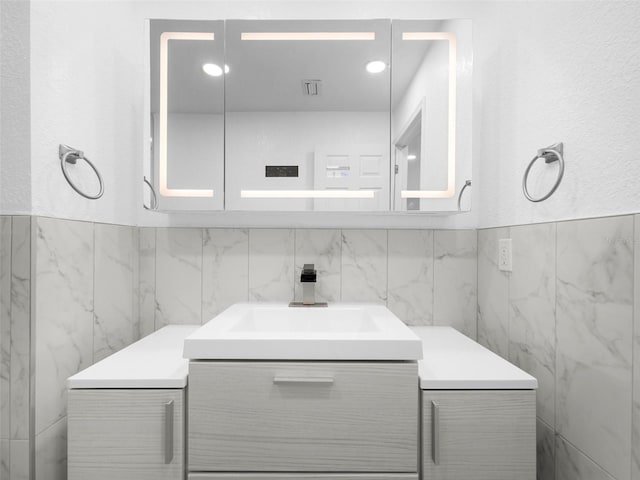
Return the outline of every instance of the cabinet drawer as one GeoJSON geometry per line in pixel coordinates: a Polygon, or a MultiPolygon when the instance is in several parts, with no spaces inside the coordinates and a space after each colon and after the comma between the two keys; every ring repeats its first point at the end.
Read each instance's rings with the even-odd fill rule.
{"type": "Polygon", "coordinates": [[[439,391],[423,390],[422,395],[422,423],[423,473],[424,479],[433,480],[463,479],[476,480],[536,480],[536,455],[535,390],[439,391]]]}
{"type": "Polygon", "coordinates": [[[288,474],[279,473],[275,474],[263,473],[248,474],[244,473],[190,473],[187,480],[418,480],[418,473],[408,474],[306,474],[300,474],[296,473],[288,474]]]}
{"type": "Polygon", "coordinates": [[[141,389],[85,389],[68,391],[68,480],[182,480],[184,468],[184,393],[182,389],[153,390],[141,389]]]}
{"type": "Polygon", "coordinates": [[[190,471],[343,472],[417,472],[418,406],[418,378],[416,362],[213,362],[195,361],[190,364],[189,389],[189,467],[190,471]]]}

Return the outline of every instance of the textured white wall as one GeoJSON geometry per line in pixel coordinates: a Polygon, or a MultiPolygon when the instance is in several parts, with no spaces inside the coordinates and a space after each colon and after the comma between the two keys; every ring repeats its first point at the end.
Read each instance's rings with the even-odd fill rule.
{"type": "Polygon", "coordinates": [[[504,2],[474,24],[475,40],[474,84],[476,106],[474,120],[474,159],[478,167],[474,180],[474,187],[479,195],[479,226],[484,227],[620,214],[640,211],[640,136],[637,129],[640,124],[640,2],[603,1],[604,2],[504,2]],[[565,177],[557,193],[545,202],[535,205],[524,198],[521,189],[523,171],[537,149],[559,141],[565,142],[566,164],[565,177]]]}
{"type": "Polygon", "coordinates": [[[0,214],[28,214],[31,210],[30,126],[29,77],[29,1],[8,1],[2,0],[0,10],[0,214]]]}
{"type": "Polygon", "coordinates": [[[636,132],[640,117],[640,38],[635,30],[640,21],[640,3],[619,1],[562,2],[404,1],[242,1],[47,1],[31,2],[32,183],[34,213],[97,221],[151,225],[395,226],[451,228],[502,225],[634,212],[640,211],[640,193],[635,189],[640,172],[640,138],[636,132]],[[328,215],[263,215],[216,213],[163,215],[144,212],[141,206],[144,102],[145,18],[472,18],[474,23],[474,143],[473,212],[454,216],[328,215]],[[536,206],[526,201],[520,190],[522,172],[536,149],[558,141],[565,141],[567,161],[566,177],[556,196],[536,206]],[[83,149],[102,169],[106,182],[105,199],[94,203],[81,199],[66,186],[58,168],[56,150],[61,141],[83,149]]]}

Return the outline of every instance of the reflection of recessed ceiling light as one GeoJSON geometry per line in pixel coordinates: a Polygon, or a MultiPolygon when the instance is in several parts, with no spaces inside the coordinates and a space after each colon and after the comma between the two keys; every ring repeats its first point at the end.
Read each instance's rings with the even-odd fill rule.
{"type": "Polygon", "coordinates": [[[383,72],[386,68],[386,63],[382,61],[372,61],[366,64],[366,70],[370,73],[379,73],[383,72]]]}
{"type": "Polygon", "coordinates": [[[418,157],[415,156],[417,155],[411,154],[407,156],[407,159],[410,160],[414,160],[418,157]]]}
{"type": "MultiPolygon", "coordinates": [[[[218,77],[222,75],[223,71],[221,67],[216,64],[210,63],[205,63],[207,64],[203,64],[202,68],[205,73],[209,75],[214,77],[218,77]]],[[[224,73],[229,73],[229,69],[228,65],[225,64],[224,69],[224,73]]]]}

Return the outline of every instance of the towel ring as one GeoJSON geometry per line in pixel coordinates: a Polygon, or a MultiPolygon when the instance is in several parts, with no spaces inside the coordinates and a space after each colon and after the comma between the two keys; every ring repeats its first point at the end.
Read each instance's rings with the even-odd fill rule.
{"type": "Polygon", "coordinates": [[[465,183],[461,189],[459,194],[458,197],[457,203],[458,211],[461,211],[461,204],[462,196],[466,188],[471,186],[471,180],[466,180],[465,183]]]}
{"type": "Polygon", "coordinates": [[[104,192],[104,183],[101,175],[93,163],[89,159],[85,157],[83,152],[63,144],[59,144],[59,157],[61,161],[61,167],[64,177],[72,188],[79,194],[87,199],[94,200],[101,198],[104,192]],[[76,164],[78,159],[84,160],[94,171],[98,179],[100,187],[97,195],[91,195],[87,194],[78,188],[72,181],[67,171],[67,164],[76,164]]]}
{"type": "Polygon", "coordinates": [[[153,186],[150,182],[146,177],[147,176],[143,176],[143,180],[145,184],[149,186],[151,194],[150,204],[149,208],[143,201],[143,207],[147,210],[157,210],[158,206],[157,198],[155,190],[153,186]]]}
{"type": "Polygon", "coordinates": [[[531,161],[527,167],[524,174],[522,184],[523,193],[528,200],[532,202],[540,202],[549,198],[557,189],[563,177],[564,171],[563,143],[558,143],[549,147],[538,150],[537,154],[531,161]],[[559,162],[559,172],[556,180],[550,191],[544,196],[536,198],[532,197],[529,192],[527,186],[528,177],[531,169],[534,164],[540,158],[544,159],[546,164],[557,162],[559,162]]]}

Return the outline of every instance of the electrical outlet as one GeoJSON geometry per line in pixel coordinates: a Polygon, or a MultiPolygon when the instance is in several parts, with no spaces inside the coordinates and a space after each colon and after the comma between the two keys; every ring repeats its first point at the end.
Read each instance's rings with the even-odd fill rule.
{"type": "Polygon", "coordinates": [[[512,239],[499,239],[498,264],[499,270],[512,272],[512,239]]]}

